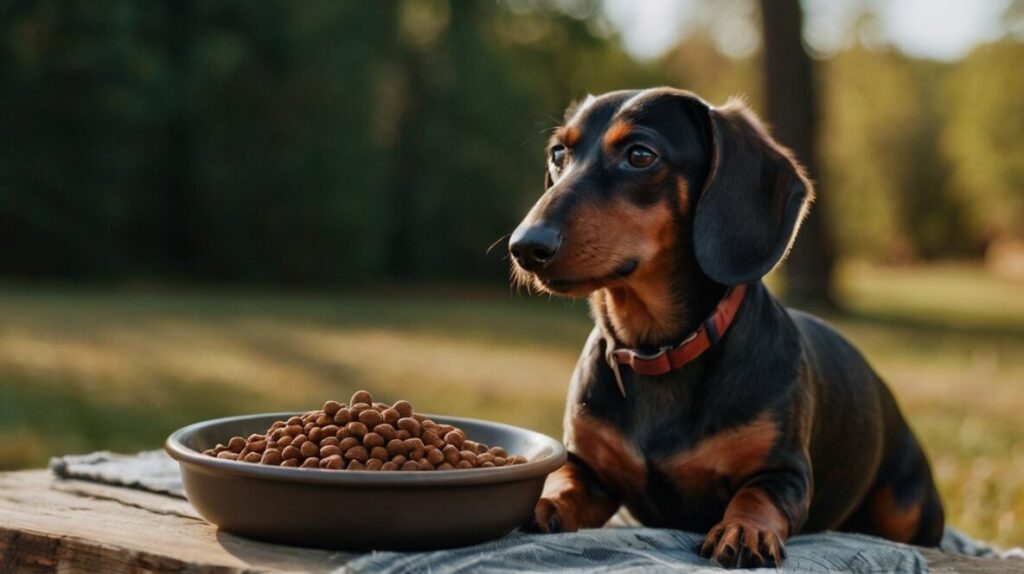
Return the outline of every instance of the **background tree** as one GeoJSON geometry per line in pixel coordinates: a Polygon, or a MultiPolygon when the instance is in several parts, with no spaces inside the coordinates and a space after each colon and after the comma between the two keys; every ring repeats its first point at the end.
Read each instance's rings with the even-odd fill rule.
{"type": "Polygon", "coordinates": [[[816,205],[804,222],[799,236],[783,268],[786,280],[786,298],[794,304],[806,306],[834,306],[831,285],[835,257],[832,240],[826,218],[829,192],[820,184],[817,139],[819,105],[812,62],[803,45],[803,18],[799,0],[761,0],[763,42],[765,115],[779,141],[792,149],[806,168],[812,180],[818,181],[816,205]]]}

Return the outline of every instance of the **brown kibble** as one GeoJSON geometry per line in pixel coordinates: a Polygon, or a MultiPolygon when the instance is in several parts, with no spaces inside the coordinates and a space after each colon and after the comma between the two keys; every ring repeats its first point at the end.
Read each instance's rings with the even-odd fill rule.
{"type": "Polygon", "coordinates": [[[320,447],[319,451],[319,455],[322,459],[325,458],[336,455],[340,456],[342,453],[341,449],[337,446],[329,445],[320,447]]]}
{"type": "Polygon", "coordinates": [[[350,405],[354,405],[358,403],[363,403],[368,405],[373,402],[372,396],[369,392],[364,390],[361,390],[354,393],[351,398],[349,402],[350,405]]]}
{"type": "Polygon", "coordinates": [[[231,438],[227,446],[229,450],[235,453],[239,453],[245,448],[246,444],[246,440],[240,436],[236,436],[231,438]]]}
{"type": "Polygon", "coordinates": [[[363,437],[363,445],[369,448],[371,448],[385,445],[385,439],[380,435],[374,432],[370,432],[363,437]]]}
{"type": "Polygon", "coordinates": [[[309,411],[272,424],[265,434],[232,437],[228,442],[203,451],[204,455],[271,466],[384,471],[418,471],[500,467],[526,463],[528,459],[519,455],[511,455],[502,447],[493,447],[468,439],[464,431],[450,424],[438,422],[415,412],[409,401],[398,401],[391,405],[372,401],[372,395],[366,391],[357,391],[348,405],[335,401],[325,401],[322,410],[309,411]]]}
{"type": "Polygon", "coordinates": [[[203,451],[204,455],[216,457],[218,453],[213,449],[208,449],[203,451]]]}
{"type": "Polygon", "coordinates": [[[375,427],[383,421],[382,415],[377,410],[363,410],[359,415],[359,421],[366,425],[369,429],[375,427]]]}
{"type": "Polygon", "coordinates": [[[346,427],[348,431],[350,436],[355,437],[361,439],[368,431],[366,425],[360,422],[353,421],[349,423],[346,427]]]}
{"type": "Polygon", "coordinates": [[[437,465],[445,461],[445,457],[441,450],[435,449],[428,452],[426,458],[432,465],[437,465]]]}
{"type": "Polygon", "coordinates": [[[351,415],[350,411],[347,407],[343,407],[335,413],[333,418],[333,422],[339,425],[344,425],[351,421],[351,415]]]}
{"type": "Polygon", "coordinates": [[[319,467],[323,469],[336,470],[341,469],[342,465],[342,459],[339,454],[336,454],[320,459],[319,463],[319,467]]]}
{"type": "Polygon", "coordinates": [[[445,444],[444,440],[435,432],[433,430],[423,431],[422,439],[426,445],[427,444],[432,445],[438,448],[442,448],[445,444]]]}
{"type": "Polygon", "coordinates": [[[276,466],[281,464],[282,460],[281,450],[275,449],[268,449],[263,452],[260,463],[266,465],[272,465],[276,466]]]}
{"type": "Polygon", "coordinates": [[[443,457],[445,461],[453,465],[457,464],[460,459],[459,452],[458,448],[450,444],[445,446],[442,450],[443,457]]]}
{"type": "Polygon", "coordinates": [[[413,418],[409,417],[403,417],[397,421],[397,427],[409,433],[413,437],[419,437],[422,431],[421,423],[413,418]]]}
{"type": "Polygon", "coordinates": [[[310,441],[305,441],[300,448],[301,456],[308,457],[315,457],[319,454],[319,449],[316,444],[310,441]]]}
{"type": "Polygon", "coordinates": [[[397,438],[397,432],[391,424],[386,424],[382,423],[377,425],[373,428],[373,432],[379,435],[387,442],[393,439],[397,438]]]}
{"type": "Polygon", "coordinates": [[[325,414],[333,418],[336,413],[341,409],[343,405],[337,401],[331,400],[327,400],[324,404],[322,409],[325,414]]]}
{"type": "Polygon", "coordinates": [[[342,452],[344,452],[356,446],[360,446],[362,444],[360,440],[354,437],[348,437],[340,441],[338,445],[342,452]]]}
{"type": "Polygon", "coordinates": [[[356,446],[345,451],[344,455],[346,459],[353,460],[358,460],[364,462],[369,459],[369,455],[365,447],[361,446],[356,446]]]}
{"type": "Polygon", "coordinates": [[[381,412],[383,421],[388,424],[394,424],[401,418],[401,414],[397,410],[393,408],[386,408],[381,412]]]}
{"type": "Polygon", "coordinates": [[[400,400],[395,402],[392,408],[399,412],[400,417],[408,417],[412,416],[413,412],[413,408],[410,402],[405,400],[400,400]]]}
{"type": "Polygon", "coordinates": [[[362,403],[357,404],[353,404],[350,408],[350,414],[352,421],[357,421],[363,412],[372,409],[368,404],[362,403]]]}

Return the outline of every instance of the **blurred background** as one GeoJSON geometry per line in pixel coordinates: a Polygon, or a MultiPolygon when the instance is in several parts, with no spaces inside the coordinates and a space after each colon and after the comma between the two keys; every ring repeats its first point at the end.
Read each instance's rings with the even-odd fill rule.
{"type": "Polygon", "coordinates": [[[693,90],[714,104],[741,94],[810,168],[820,197],[791,258],[768,282],[787,302],[820,311],[854,341],[891,385],[933,460],[952,525],[999,544],[1024,544],[1024,5],[1021,0],[656,0],[553,0],[341,2],[196,0],[71,2],[1,0],[0,19],[0,470],[42,466],[52,454],[156,448],[170,430],[198,419],[263,410],[308,409],[365,387],[381,400],[410,399],[421,410],[504,420],[558,435],[568,377],[590,326],[585,303],[532,298],[509,290],[504,240],[541,191],[545,141],[570,101],[604,91],[666,84],[693,90]]]}

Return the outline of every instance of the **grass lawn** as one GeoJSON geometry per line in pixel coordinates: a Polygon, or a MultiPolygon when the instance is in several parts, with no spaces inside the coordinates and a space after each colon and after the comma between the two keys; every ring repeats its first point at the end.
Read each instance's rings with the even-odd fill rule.
{"type": "MultiPolygon", "coordinates": [[[[590,326],[585,304],[495,293],[407,290],[371,294],[313,295],[205,291],[155,293],[13,288],[0,289],[0,470],[41,466],[54,454],[107,449],[127,452],[157,447],[171,430],[199,419],[258,411],[314,408],[328,398],[347,398],[356,388],[367,388],[383,401],[406,397],[424,411],[485,417],[531,427],[558,436],[565,391],[576,357],[590,326]]],[[[1007,545],[1024,542],[1024,285],[994,278],[971,266],[891,270],[847,265],[840,274],[841,291],[851,313],[830,319],[865,352],[880,373],[888,380],[934,462],[951,523],[976,536],[1007,545]]]]}

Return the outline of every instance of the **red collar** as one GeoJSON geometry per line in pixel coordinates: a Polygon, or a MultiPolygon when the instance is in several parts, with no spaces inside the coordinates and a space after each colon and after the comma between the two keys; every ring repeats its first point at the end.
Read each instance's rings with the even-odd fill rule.
{"type": "Polygon", "coordinates": [[[661,347],[655,354],[645,354],[634,349],[622,348],[611,348],[607,355],[608,362],[615,374],[617,382],[624,396],[625,392],[620,373],[620,365],[629,365],[637,375],[653,376],[666,374],[691,362],[712,346],[716,344],[728,329],[744,299],[747,285],[737,285],[729,290],[716,307],[715,311],[692,333],[678,345],[661,347]]]}

